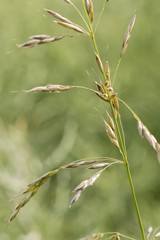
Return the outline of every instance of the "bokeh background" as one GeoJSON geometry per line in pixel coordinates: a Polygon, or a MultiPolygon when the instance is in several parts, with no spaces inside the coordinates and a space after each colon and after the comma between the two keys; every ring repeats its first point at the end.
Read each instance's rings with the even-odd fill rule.
{"type": "MultiPolygon", "coordinates": [[[[61,172],[44,185],[37,195],[28,203],[12,223],[8,225],[8,220],[15,206],[21,197],[21,193],[26,185],[46,172],[69,162],[84,158],[103,156],[109,156],[120,158],[118,150],[114,148],[107,137],[101,117],[105,115],[105,110],[109,107],[92,93],[77,89],[59,94],[40,94],[11,93],[15,90],[28,89],[38,86],[49,84],[61,84],[80,85],[95,88],[93,80],[98,80],[101,76],[95,60],[92,44],[89,39],[64,28],[53,23],[53,19],[44,12],[43,7],[56,11],[80,24],[83,24],[80,18],[73,8],[62,0],[26,0],[6,0],[1,2],[0,13],[1,34],[0,39],[0,169],[0,239],[5,240],[15,239],[20,240],[63,240],[78,239],[96,232],[118,231],[140,240],[140,233],[125,170],[122,166],[116,165],[109,169],[95,182],[94,186],[87,189],[76,204],[71,209],[67,208],[73,196],[72,191],[80,182],[94,174],[94,170],[76,169],[68,169],[61,172]],[[29,49],[18,49],[16,45],[27,41],[28,37],[36,34],[67,35],[74,35],[74,38],[66,38],[58,42],[29,49]]],[[[132,17],[137,11],[137,17],[127,51],[121,63],[116,80],[115,89],[119,97],[126,101],[138,115],[154,136],[160,141],[160,4],[159,0],[152,1],[148,0],[126,0],[116,1],[110,0],[106,8],[96,33],[97,42],[103,62],[107,59],[109,60],[112,78],[118,61],[123,36],[132,17]]],[[[160,226],[160,168],[154,152],[145,139],[140,138],[137,129],[136,122],[129,111],[121,104],[120,108],[126,136],[126,140],[130,165],[145,230],[151,225],[154,229],[160,226]]],[[[98,17],[103,1],[92,0],[95,6],[95,23],[98,17]]],[[[80,0],[75,2],[78,8],[82,9],[80,0]]]]}

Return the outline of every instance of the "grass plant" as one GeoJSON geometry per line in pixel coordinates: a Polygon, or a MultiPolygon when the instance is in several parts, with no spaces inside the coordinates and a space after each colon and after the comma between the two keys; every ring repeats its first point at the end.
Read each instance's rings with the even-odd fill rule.
{"type": "MultiPolygon", "coordinates": [[[[141,120],[125,101],[118,97],[116,92],[113,90],[116,83],[116,79],[121,61],[127,49],[131,35],[136,19],[136,13],[131,19],[123,38],[121,50],[119,55],[119,59],[112,79],[110,75],[110,70],[108,58],[104,64],[101,58],[98,45],[96,39],[96,32],[106,5],[112,2],[108,0],[102,1],[103,5],[97,21],[94,16],[94,5],[92,0],[81,0],[82,8],[78,9],[72,0],[65,0],[63,4],[67,4],[71,7],[73,7],[84,23],[82,26],[54,11],[48,9],[44,9],[45,12],[53,17],[54,23],[60,25],[60,27],[66,28],[70,31],[73,31],[73,35],[69,35],[53,36],[44,34],[31,36],[29,41],[22,44],[18,44],[17,47],[22,48],[30,48],[62,40],[68,37],[76,37],[81,35],[91,40],[93,47],[93,51],[98,70],[101,74],[101,80],[94,80],[95,85],[95,89],[89,88],[84,86],[72,85],[65,85],[53,84],[31,88],[30,90],[20,90],[29,94],[42,92],[53,93],[60,93],[64,91],[70,91],[79,88],[91,92],[102,101],[106,102],[106,118],[102,117],[102,121],[104,122],[104,128],[109,139],[112,143],[119,151],[119,159],[115,159],[110,157],[99,158],[75,161],[48,172],[39,178],[27,185],[23,192],[24,198],[17,204],[9,221],[13,221],[20,211],[31,199],[48,180],[60,171],[62,171],[74,168],[87,168],[89,172],[92,168],[98,171],[90,177],[84,180],[73,190],[74,194],[69,206],[70,207],[79,199],[84,190],[93,185],[98,178],[109,168],[118,163],[126,169],[127,177],[126,181],[129,183],[134,206],[137,217],[137,221],[141,234],[141,239],[144,240],[150,239],[151,240],[160,238],[160,232],[152,230],[151,226],[148,230],[147,234],[144,229],[135,191],[128,159],[125,135],[121,118],[122,118],[120,108],[120,104],[123,104],[130,111],[137,123],[137,125],[140,136],[145,138],[154,150],[157,158],[160,164],[160,145],[156,139],[141,120]]],[[[89,237],[81,238],[84,240],[94,239],[98,240],[103,239],[117,240],[124,239],[133,239],[132,237],[124,235],[123,233],[115,232],[105,232],[103,233],[95,233],[89,237]]]]}

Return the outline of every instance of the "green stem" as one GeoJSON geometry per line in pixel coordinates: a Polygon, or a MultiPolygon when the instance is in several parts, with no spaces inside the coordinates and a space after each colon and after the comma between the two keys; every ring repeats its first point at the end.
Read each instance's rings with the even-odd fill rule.
{"type": "MultiPolygon", "coordinates": [[[[115,114],[112,102],[110,100],[110,105],[116,128],[119,140],[120,147],[120,151],[123,157],[125,164],[127,172],[129,182],[133,199],[133,200],[135,207],[138,220],[141,232],[142,238],[144,240],[146,240],[141,218],[140,214],[136,197],[133,183],[130,171],[129,164],[127,158],[126,148],[125,145],[125,141],[123,141],[121,135],[118,124],[117,119],[115,115],[115,114]]],[[[88,16],[85,6],[84,0],[82,0],[82,4],[84,8],[84,9],[87,19],[90,30],[91,36],[95,50],[100,59],[100,57],[94,34],[92,25],[88,16]]],[[[113,83],[114,83],[116,76],[121,60],[121,57],[118,62],[114,76],[113,83]]],[[[104,81],[106,81],[106,76],[104,71],[103,69],[103,73],[104,81]]],[[[108,95],[109,97],[109,91],[107,91],[108,95]]],[[[123,131],[123,128],[122,129],[123,131]]]]}

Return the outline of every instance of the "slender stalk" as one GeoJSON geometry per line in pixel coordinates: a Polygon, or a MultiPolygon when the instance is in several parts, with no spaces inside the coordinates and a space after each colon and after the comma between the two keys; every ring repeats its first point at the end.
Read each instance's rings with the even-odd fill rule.
{"type": "Polygon", "coordinates": [[[116,77],[120,64],[121,60],[121,56],[118,61],[114,75],[112,85],[113,88],[115,81],[116,77]]]}
{"type": "MultiPolygon", "coordinates": [[[[141,231],[142,239],[145,240],[146,240],[145,235],[139,210],[137,201],[136,196],[132,179],[129,164],[127,158],[126,146],[125,145],[124,134],[122,124],[120,121],[123,137],[123,141],[122,139],[116,116],[115,115],[115,114],[112,102],[110,100],[110,105],[116,128],[119,140],[120,147],[120,151],[123,157],[125,164],[127,172],[129,182],[133,199],[133,200],[135,207],[138,220],[139,226],[141,231]]],[[[84,0],[82,0],[82,2],[87,19],[90,30],[91,36],[95,50],[99,57],[100,57],[94,34],[92,25],[89,18],[85,7],[84,0]]],[[[114,76],[113,80],[113,84],[114,84],[116,77],[117,72],[121,61],[121,58],[120,58],[117,65],[114,76]]],[[[106,76],[104,70],[103,72],[103,76],[105,81],[106,81],[106,76]]],[[[107,92],[108,94],[109,97],[109,92],[107,92]]]]}

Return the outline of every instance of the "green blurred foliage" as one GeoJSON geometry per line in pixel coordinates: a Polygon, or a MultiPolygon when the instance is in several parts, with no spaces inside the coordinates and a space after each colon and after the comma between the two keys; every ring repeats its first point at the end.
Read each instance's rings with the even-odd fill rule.
{"type": "MultiPolygon", "coordinates": [[[[99,99],[93,93],[77,89],[59,94],[35,94],[11,93],[15,90],[28,89],[38,86],[49,84],[61,84],[80,85],[95,88],[93,79],[98,80],[101,76],[97,67],[91,42],[85,37],[81,36],[54,24],[51,17],[44,12],[43,7],[56,11],[82,25],[81,20],[73,8],[62,0],[40,0],[17,1],[7,0],[1,2],[0,15],[1,30],[0,79],[0,207],[0,239],[5,240],[15,239],[20,240],[47,240],[54,239],[61,240],[78,239],[94,232],[118,231],[140,239],[140,234],[126,173],[123,167],[116,165],[106,171],[96,182],[93,187],[88,188],[82,195],[78,202],[70,209],[68,209],[74,187],[82,181],[93,174],[93,170],[66,170],[54,176],[24,208],[12,223],[8,225],[8,219],[21,196],[21,192],[27,184],[48,171],[60,166],[65,163],[83,158],[101,156],[110,156],[119,158],[119,153],[112,145],[106,135],[101,119],[101,115],[105,116],[105,111],[108,106],[99,99]],[[35,34],[68,35],[74,34],[75,38],[67,38],[54,43],[29,49],[19,49],[15,46],[26,41],[28,37],[35,34]],[[86,72],[90,73],[90,78],[86,72]]],[[[96,33],[97,43],[103,61],[109,60],[112,78],[114,73],[119,56],[123,36],[130,21],[137,10],[137,17],[128,48],[119,68],[115,86],[118,96],[128,103],[141,119],[155,137],[160,141],[159,133],[160,105],[159,95],[160,91],[159,73],[160,51],[160,2],[147,0],[139,1],[126,0],[116,1],[109,0],[96,33]]],[[[120,104],[122,119],[126,134],[129,161],[145,230],[151,225],[154,229],[160,225],[160,176],[159,172],[160,168],[152,149],[145,140],[140,138],[136,129],[136,121],[124,106],[120,104]]],[[[94,0],[96,21],[102,5],[102,0],[94,0]]],[[[76,5],[81,9],[81,1],[75,1],[76,5]]]]}

